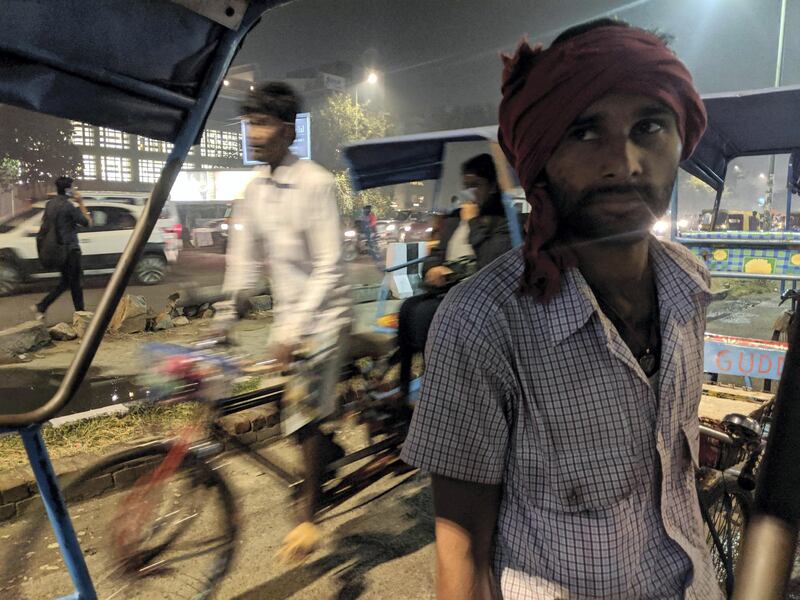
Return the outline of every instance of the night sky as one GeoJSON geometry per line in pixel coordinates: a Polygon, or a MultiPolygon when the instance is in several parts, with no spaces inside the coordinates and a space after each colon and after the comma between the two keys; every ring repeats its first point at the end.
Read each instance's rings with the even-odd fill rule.
{"type": "MultiPolygon", "coordinates": [[[[403,114],[446,105],[464,105],[498,101],[500,69],[499,52],[511,50],[525,33],[534,41],[550,42],[561,30],[579,22],[610,14],[647,28],[655,28],[674,36],[673,47],[690,68],[702,93],[773,86],[775,70],[781,0],[641,0],[629,2],[586,0],[297,0],[268,13],[247,41],[236,63],[256,63],[261,79],[281,78],[289,71],[337,60],[348,61],[357,67],[374,68],[383,73],[386,110],[403,114]]],[[[800,83],[800,66],[795,58],[800,55],[800,3],[791,2],[788,9],[783,84],[800,83]]]]}

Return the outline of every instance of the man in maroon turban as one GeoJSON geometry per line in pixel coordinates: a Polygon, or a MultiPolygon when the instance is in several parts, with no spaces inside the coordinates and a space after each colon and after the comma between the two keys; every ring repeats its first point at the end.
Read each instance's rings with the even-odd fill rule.
{"type": "Polygon", "coordinates": [[[423,389],[403,452],[405,460],[432,473],[436,525],[439,599],[670,598],[722,598],[707,551],[694,480],[699,438],[697,412],[703,377],[703,337],[710,275],[685,248],[652,237],[651,226],[666,212],[680,161],[690,155],[705,129],[705,111],[688,71],[659,36],[607,18],[564,31],[547,50],[523,43],[504,66],[499,139],[532,205],[524,248],[505,254],[469,281],[451,291],[437,312],[428,342],[423,389]]]}

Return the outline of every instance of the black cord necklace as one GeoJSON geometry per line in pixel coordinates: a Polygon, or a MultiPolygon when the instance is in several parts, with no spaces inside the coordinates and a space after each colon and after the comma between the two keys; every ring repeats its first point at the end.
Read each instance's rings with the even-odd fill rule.
{"type": "Polygon", "coordinates": [[[641,335],[638,329],[632,325],[616,311],[612,304],[607,301],[596,289],[592,288],[599,305],[605,314],[612,322],[623,339],[633,339],[638,348],[633,348],[629,342],[628,345],[642,370],[648,378],[653,376],[658,370],[660,361],[661,346],[659,309],[655,284],[651,288],[651,311],[648,321],[648,333],[646,337],[641,335]]]}

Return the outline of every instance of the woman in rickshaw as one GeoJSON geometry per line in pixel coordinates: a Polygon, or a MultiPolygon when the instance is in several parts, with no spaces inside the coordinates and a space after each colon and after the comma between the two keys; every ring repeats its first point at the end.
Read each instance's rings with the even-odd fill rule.
{"type": "Polygon", "coordinates": [[[423,269],[426,292],[406,300],[400,308],[398,330],[398,357],[401,365],[400,378],[400,391],[403,398],[409,397],[413,356],[424,350],[429,328],[436,310],[450,287],[459,281],[476,272],[513,247],[509,226],[499,187],[496,169],[491,154],[479,154],[461,165],[464,189],[459,195],[462,204],[450,212],[443,220],[438,242],[423,263],[423,269]]]}

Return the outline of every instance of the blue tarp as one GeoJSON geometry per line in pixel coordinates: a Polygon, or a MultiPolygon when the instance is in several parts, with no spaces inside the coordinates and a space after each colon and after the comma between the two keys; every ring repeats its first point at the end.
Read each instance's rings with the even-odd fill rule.
{"type": "Polygon", "coordinates": [[[735,157],[753,155],[788,154],[800,147],[800,85],[787,87],[703,95],[709,119],[709,126],[699,146],[692,157],[681,166],[716,190],[722,189],[728,163],[735,157]]]}
{"type": "MultiPolygon", "coordinates": [[[[161,140],[174,141],[188,109],[195,103],[222,37],[229,28],[171,0],[1,0],[0,18],[0,101],[35,111],[109,127],[161,140]]],[[[249,2],[206,0],[204,10],[217,9],[242,12],[249,2]]],[[[262,11],[285,2],[278,0],[250,0],[250,4],[262,11]]]]}
{"type": "Polygon", "coordinates": [[[448,143],[486,140],[494,142],[497,138],[497,126],[424,133],[363,141],[350,144],[343,149],[345,159],[350,167],[350,174],[354,189],[359,191],[376,187],[405,183],[412,181],[435,180],[440,179],[445,148],[448,143]]]}

